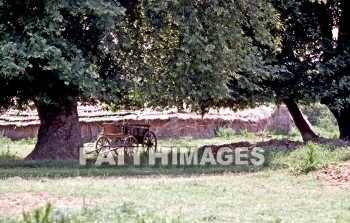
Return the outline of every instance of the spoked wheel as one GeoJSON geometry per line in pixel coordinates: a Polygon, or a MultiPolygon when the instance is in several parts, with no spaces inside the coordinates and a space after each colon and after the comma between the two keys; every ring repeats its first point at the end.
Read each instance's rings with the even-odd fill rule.
{"type": "Polygon", "coordinates": [[[110,151],[110,142],[108,138],[106,137],[100,137],[97,141],[95,146],[95,150],[97,154],[98,155],[102,155],[106,157],[107,156],[109,151],[110,151]]]}
{"type": "Polygon", "coordinates": [[[157,139],[155,133],[151,131],[147,131],[143,138],[143,147],[148,154],[156,152],[157,148],[157,139]]]}
{"type": "Polygon", "coordinates": [[[135,137],[130,135],[131,136],[126,137],[124,140],[124,155],[127,156],[131,156],[137,153],[138,147],[138,142],[136,138],[135,137]]]}

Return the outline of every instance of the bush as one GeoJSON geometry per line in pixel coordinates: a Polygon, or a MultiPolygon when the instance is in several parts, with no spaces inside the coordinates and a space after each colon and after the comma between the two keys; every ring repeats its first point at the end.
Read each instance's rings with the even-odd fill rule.
{"type": "Polygon", "coordinates": [[[320,145],[309,142],[307,145],[301,147],[294,151],[288,156],[285,159],[285,163],[290,167],[290,171],[294,174],[297,175],[305,173],[308,173],[312,171],[318,170],[337,160],[335,155],[334,150],[332,150],[330,146],[324,145],[320,145]]]}
{"type": "Polygon", "coordinates": [[[243,130],[238,134],[245,138],[250,138],[254,136],[254,135],[245,129],[246,130],[243,130]]]}
{"type": "Polygon", "coordinates": [[[43,209],[37,209],[32,213],[23,213],[23,218],[24,222],[29,223],[48,223],[55,222],[53,219],[51,212],[52,212],[52,205],[49,203],[48,203],[43,211],[43,209]]]}
{"type": "Polygon", "coordinates": [[[231,128],[227,127],[217,127],[219,128],[215,129],[215,133],[216,137],[225,138],[230,138],[235,135],[235,130],[231,128]]]}

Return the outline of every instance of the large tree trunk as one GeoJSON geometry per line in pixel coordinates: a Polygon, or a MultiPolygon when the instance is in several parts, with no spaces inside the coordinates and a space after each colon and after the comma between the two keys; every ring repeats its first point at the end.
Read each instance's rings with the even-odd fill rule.
{"type": "Polygon", "coordinates": [[[333,114],[335,117],[337,121],[340,134],[339,138],[342,139],[346,140],[350,140],[350,108],[343,108],[340,110],[330,109],[330,110],[333,114]]]}
{"type": "Polygon", "coordinates": [[[297,104],[294,100],[290,99],[286,99],[282,101],[286,104],[286,105],[293,119],[296,126],[301,134],[304,141],[308,141],[314,139],[318,137],[313,131],[306,120],[305,119],[297,104]]]}
{"type": "Polygon", "coordinates": [[[58,108],[47,106],[42,106],[36,105],[41,123],[38,132],[38,136],[37,143],[34,149],[27,157],[27,159],[43,159],[66,160],[79,160],[79,148],[83,146],[83,144],[77,110],[77,103],[75,102],[58,108]]]}

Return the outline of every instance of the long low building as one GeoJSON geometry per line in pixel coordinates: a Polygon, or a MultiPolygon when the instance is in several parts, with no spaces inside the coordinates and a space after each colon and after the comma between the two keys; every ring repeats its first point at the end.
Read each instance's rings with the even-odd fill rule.
{"type": "MultiPolygon", "coordinates": [[[[258,107],[254,109],[247,109],[236,112],[227,109],[215,110],[211,110],[203,117],[200,115],[186,111],[178,112],[174,109],[165,111],[157,111],[149,109],[139,110],[133,111],[125,110],[114,112],[104,110],[100,107],[94,106],[79,106],[78,110],[82,134],[84,142],[95,141],[101,132],[103,127],[102,123],[112,122],[150,123],[152,132],[153,130],[159,138],[175,137],[210,138],[215,135],[215,130],[219,127],[226,127],[234,129],[237,132],[244,130],[254,133],[269,130],[277,130],[291,131],[293,122],[286,107],[282,105],[274,108],[265,106],[258,107]]],[[[15,140],[25,138],[36,137],[40,122],[36,110],[19,111],[15,110],[9,110],[0,115],[0,134],[15,140]]]]}

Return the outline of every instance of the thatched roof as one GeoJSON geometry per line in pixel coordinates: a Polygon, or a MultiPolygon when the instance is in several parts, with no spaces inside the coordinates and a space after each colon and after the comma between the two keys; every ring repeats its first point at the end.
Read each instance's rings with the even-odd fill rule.
{"type": "Polygon", "coordinates": [[[0,115],[0,126],[21,126],[38,125],[39,123],[39,119],[36,110],[30,111],[32,110],[22,111],[21,111],[10,109],[0,115]]]}
{"type": "MultiPolygon", "coordinates": [[[[191,112],[181,112],[179,113],[174,109],[161,112],[149,109],[133,111],[122,110],[117,112],[112,112],[104,110],[99,106],[78,106],[79,122],[89,123],[96,122],[106,122],[126,120],[138,120],[143,121],[159,119],[160,120],[166,120],[171,118],[188,119],[202,119],[202,116],[191,112]]],[[[204,116],[204,119],[238,120],[244,120],[248,122],[254,122],[271,116],[274,111],[275,110],[269,107],[264,106],[253,109],[250,109],[234,112],[228,109],[214,110],[210,110],[209,113],[204,116]]],[[[36,110],[19,111],[11,109],[0,115],[0,126],[24,126],[37,125],[40,123],[36,110]]]]}

